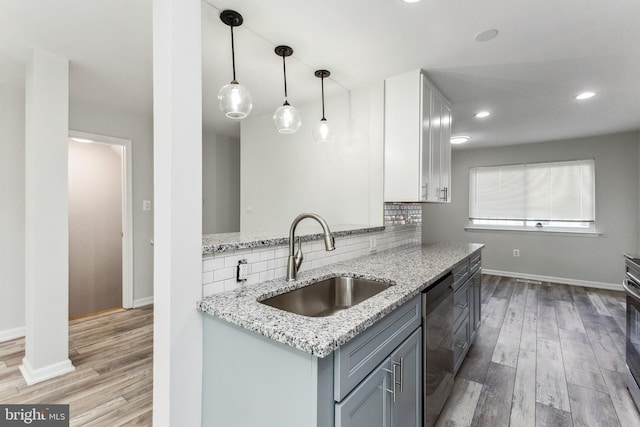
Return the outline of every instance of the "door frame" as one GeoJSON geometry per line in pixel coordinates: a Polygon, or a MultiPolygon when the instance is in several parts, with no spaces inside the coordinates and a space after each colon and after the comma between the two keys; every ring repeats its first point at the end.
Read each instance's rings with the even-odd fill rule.
{"type": "Polygon", "coordinates": [[[133,176],[132,167],[132,140],[72,130],[69,130],[69,138],[75,138],[87,140],[92,142],[119,146],[123,148],[122,163],[122,231],[123,235],[122,242],[122,305],[124,309],[134,308],[133,275],[133,189],[132,180],[133,176]]]}

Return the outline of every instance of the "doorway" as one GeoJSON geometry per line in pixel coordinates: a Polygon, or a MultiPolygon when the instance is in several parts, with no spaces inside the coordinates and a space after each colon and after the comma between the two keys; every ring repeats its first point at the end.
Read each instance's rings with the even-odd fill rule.
{"type": "Polygon", "coordinates": [[[131,161],[130,140],[72,131],[69,140],[69,318],[76,318],[113,309],[133,307],[131,248],[132,250],[131,201],[131,161]]]}

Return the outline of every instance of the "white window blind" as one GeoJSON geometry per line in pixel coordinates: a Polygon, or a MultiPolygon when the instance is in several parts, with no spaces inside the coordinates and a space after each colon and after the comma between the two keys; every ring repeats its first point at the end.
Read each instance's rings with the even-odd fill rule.
{"type": "Polygon", "coordinates": [[[469,214],[470,220],[536,221],[555,222],[577,222],[586,223],[595,221],[595,190],[594,159],[584,160],[485,167],[475,167],[470,169],[470,203],[469,214]]]}

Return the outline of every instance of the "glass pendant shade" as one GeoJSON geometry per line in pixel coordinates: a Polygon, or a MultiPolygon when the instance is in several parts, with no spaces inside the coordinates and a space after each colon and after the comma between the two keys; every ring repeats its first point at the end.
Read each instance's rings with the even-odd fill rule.
{"type": "Polygon", "coordinates": [[[225,113],[226,117],[233,119],[243,119],[252,111],[253,101],[251,94],[246,88],[235,81],[234,81],[221,88],[218,94],[218,98],[219,108],[225,113]]]}
{"type": "Polygon", "coordinates": [[[312,132],[313,137],[317,143],[325,143],[330,142],[333,138],[333,134],[329,125],[326,119],[322,119],[314,125],[312,132]]]}
{"type": "Polygon", "coordinates": [[[244,86],[240,85],[236,79],[234,33],[233,29],[243,24],[243,16],[234,10],[223,10],[220,14],[220,20],[225,24],[230,27],[231,40],[232,66],[233,78],[231,82],[220,89],[218,96],[218,102],[220,110],[223,111],[227,118],[239,120],[248,116],[252,109],[253,101],[251,94],[244,86]]]}
{"type": "Polygon", "coordinates": [[[291,134],[296,132],[301,126],[301,118],[297,109],[286,102],[274,112],[273,118],[274,124],[279,133],[284,134],[291,134]]]}
{"type": "Polygon", "coordinates": [[[301,118],[299,113],[296,108],[295,108],[288,103],[287,96],[286,61],[285,63],[285,58],[293,54],[293,50],[291,47],[284,45],[275,46],[274,53],[282,58],[284,83],[284,104],[276,110],[273,116],[274,125],[280,134],[293,134],[301,127],[301,118]]]}

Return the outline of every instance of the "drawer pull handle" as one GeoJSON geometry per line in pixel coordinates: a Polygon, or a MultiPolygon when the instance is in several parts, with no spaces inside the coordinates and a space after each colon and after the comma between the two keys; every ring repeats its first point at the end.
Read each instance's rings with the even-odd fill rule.
{"type": "Polygon", "coordinates": [[[458,342],[456,345],[456,347],[463,349],[467,346],[467,341],[463,342],[458,342]]]}
{"type": "Polygon", "coordinates": [[[459,273],[454,275],[454,281],[459,281],[468,276],[468,272],[466,270],[465,272],[459,273]]]}
{"type": "Polygon", "coordinates": [[[462,310],[466,309],[468,307],[468,303],[463,304],[465,305],[457,304],[455,305],[457,309],[458,308],[462,310]]]}

